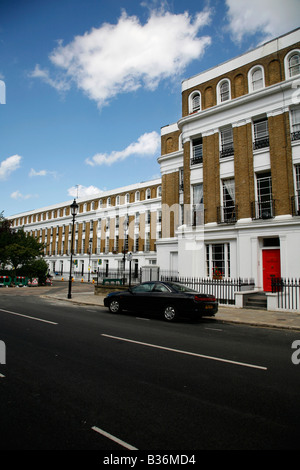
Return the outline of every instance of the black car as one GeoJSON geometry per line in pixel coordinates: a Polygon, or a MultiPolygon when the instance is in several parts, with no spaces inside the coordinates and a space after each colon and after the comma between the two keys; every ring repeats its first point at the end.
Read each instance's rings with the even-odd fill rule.
{"type": "Polygon", "coordinates": [[[160,313],[166,321],[173,321],[180,316],[190,317],[196,319],[205,316],[214,316],[218,310],[218,303],[213,295],[199,293],[193,289],[179,283],[173,282],[163,282],[155,281],[153,282],[144,282],[127,290],[109,293],[104,300],[104,305],[109,308],[111,313],[119,313],[123,310],[157,313],[160,313]]]}

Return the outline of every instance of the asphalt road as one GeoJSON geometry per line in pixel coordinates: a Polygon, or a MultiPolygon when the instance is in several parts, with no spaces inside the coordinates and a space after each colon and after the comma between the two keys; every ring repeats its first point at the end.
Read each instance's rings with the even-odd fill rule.
{"type": "Polygon", "coordinates": [[[178,452],[215,449],[299,449],[299,413],[300,366],[292,363],[292,342],[299,339],[299,332],[285,331],[226,324],[204,320],[198,323],[186,322],[168,324],[158,319],[148,319],[143,316],[124,315],[114,316],[104,308],[75,305],[60,301],[45,299],[29,294],[20,296],[2,295],[0,299],[0,338],[6,345],[6,364],[0,364],[0,449],[5,450],[100,450],[112,453],[129,449],[163,452],[178,452]]]}

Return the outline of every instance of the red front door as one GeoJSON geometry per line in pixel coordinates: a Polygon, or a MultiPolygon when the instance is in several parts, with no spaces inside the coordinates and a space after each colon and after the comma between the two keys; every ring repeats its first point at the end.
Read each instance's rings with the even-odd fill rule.
{"type": "Polygon", "coordinates": [[[263,290],[267,292],[272,292],[271,281],[272,277],[279,278],[281,277],[280,264],[280,249],[272,249],[268,250],[262,250],[263,270],[263,290]]]}

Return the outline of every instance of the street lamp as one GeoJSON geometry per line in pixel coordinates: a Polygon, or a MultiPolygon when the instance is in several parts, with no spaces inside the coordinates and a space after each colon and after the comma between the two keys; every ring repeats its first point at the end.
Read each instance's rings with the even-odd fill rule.
{"type": "Polygon", "coordinates": [[[90,277],[91,265],[90,267],[91,256],[92,248],[91,247],[92,239],[89,239],[89,246],[88,250],[89,258],[88,275],[88,282],[90,282],[90,277]]]}
{"type": "Polygon", "coordinates": [[[74,226],[75,218],[77,214],[79,205],[77,204],[75,198],[74,200],[70,207],[72,217],[73,217],[72,223],[72,227],[71,246],[70,267],[69,282],[68,293],[68,297],[69,299],[72,298],[71,292],[72,280],[72,260],[73,254],[74,234],[74,226]]]}

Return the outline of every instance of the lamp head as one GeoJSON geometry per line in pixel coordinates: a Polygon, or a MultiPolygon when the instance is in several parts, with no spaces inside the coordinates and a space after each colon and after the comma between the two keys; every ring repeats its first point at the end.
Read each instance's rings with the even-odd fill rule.
{"type": "Polygon", "coordinates": [[[78,211],[78,206],[79,208],[78,203],[77,205],[75,198],[74,200],[70,207],[72,216],[76,217],[75,216],[77,215],[78,211]]]}

